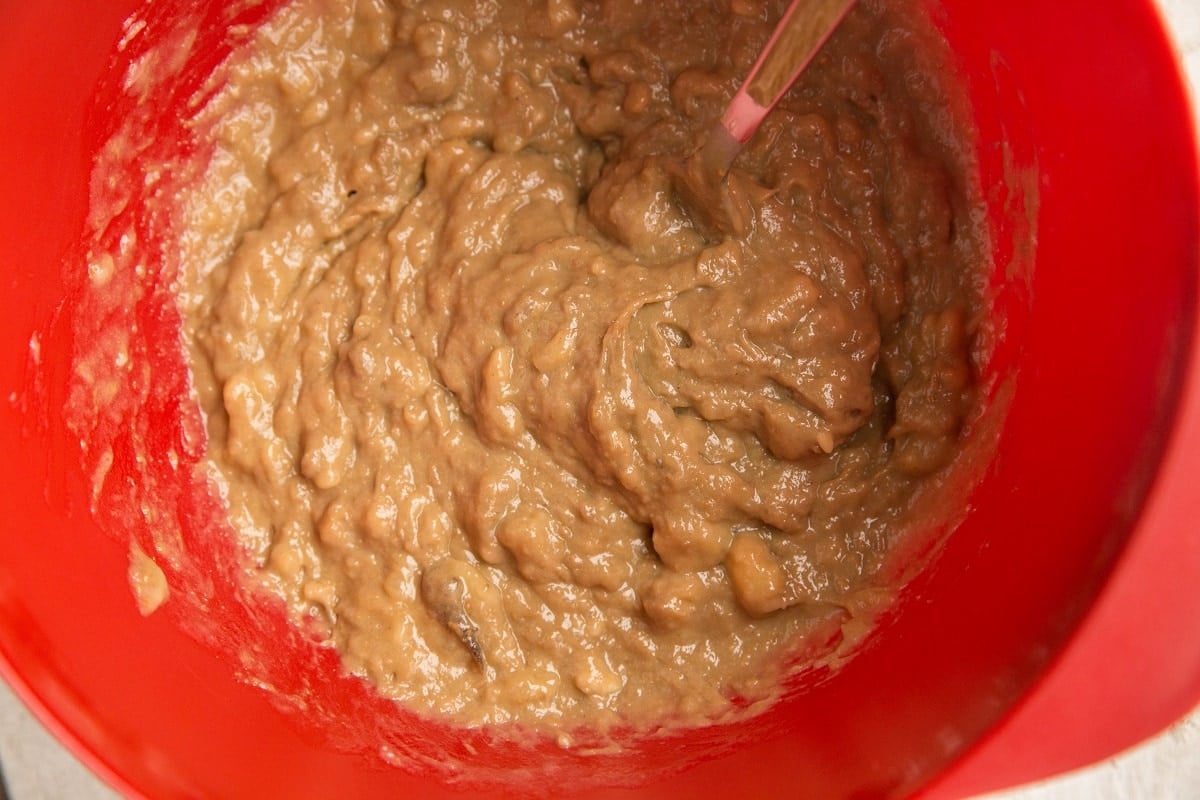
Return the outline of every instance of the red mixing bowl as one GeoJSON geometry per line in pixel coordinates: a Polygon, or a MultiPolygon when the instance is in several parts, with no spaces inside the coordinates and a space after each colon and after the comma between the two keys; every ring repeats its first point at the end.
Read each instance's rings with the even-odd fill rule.
{"type": "MultiPolygon", "coordinates": [[[[311,686],[336,719],[312,722],[243,680],[236,651],[196,640],[170,602],[150,618],[140,617],[126,581],[128,540],[94,523],[78,440],[63,425],[61,409],[74,344],[68,319],[95,154],[121,108],[104,95],[122,25],[139,0],[0,0],[0,511],[8,521],[0,534],[0,671],[50,729],[99,774],[127,795],[169,798],[479,796],[480,780],[456,781],[395,767],[397,747],[430,759],[474,752],[496,793],[620,797],[955,797],[1029,780],[1105,757],[1161,729],[1200,702],[1200,335],[1197,290],[1200,213],[1196,138],[1177,63],[1153,4],[1140,0],[985,3],[944,0],[938,17],[970,93],[997,261],[995,317],[1004,321],[994,363],[1011,395],[994,462],[972,496],[965,520],[931,567],[914,581],[871,645],[841,670],[804,685],[755,722],[638,742],[621,756],[586,756],[544,745],[524,749],[414,721],[339,672],[333,655],[290,635],[279,611],[214,602],[211,622],[242,643],[255,636],[280,649],[278,679],[311,686]]],[[[220,2],[159,2],[156,13],[187,8],[208,22],[187,54],[203,67],[219,58],[227,21],[220,2]]],[[[180,491],[179,521],[196,525],[213,501],[180,491]]],[[[164,442],[179,433],[186,397],[158,409],[164,442]]],[[[228,580],[215,544],[212,581],[228,580]]],[[[174,124],[176,108],[165,106],[162,124],[174,124]]]]}

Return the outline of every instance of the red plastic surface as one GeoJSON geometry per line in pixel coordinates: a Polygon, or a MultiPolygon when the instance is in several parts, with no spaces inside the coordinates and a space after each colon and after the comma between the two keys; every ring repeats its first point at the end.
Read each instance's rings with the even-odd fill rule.
{"type": "MultiPolygon", "coordinates": [[[[1000,309],[1009,320],[996,360],[1013,374],[1013,394],[996,461],[972,500],[971,512],[932,570],[918,578],[875,645],[825,682],[803,689],[753,724],[640,744],[626,759],[578,758],[550,747],[527,753],[413,724],[346,678],[313,679],[350,721],[324,729],[304,725],[261,690],[238,682],[236,658],[185,635],[168,607],[146,620],[138,614],[125,580],[127,544],[97,529],[88,511],[89,482],[58,407],[67,378],[71,336],[51,320],[65,293],[63,263],[80,266],[74,249],[87,205],[88,177],[106,111],[88,109],[133,0],[19,2],[0,0],[0,495],[0,669],[55,732],[101,774],[128,793],[156,797],[294,797],[460,796],[464,793],[391,767],[367,742],[453,749],[468,740],[488,758],[517,760],[556,781],[516,781],[509,790],[559,795],[616,772],[648,776],[642,786],[588,793],[614,797],[711,796],[898,797],[943,776],[929,796],[952,798],[1098,759],[1162,727],[1200,701],[1200,493],[1200,333],[1197,329],[1198,207],[1196,144],[1176,67],[1151,4],[1135,1],[989,4],[946,0],[942,21],[969,84],[982,143],[980,157],[1002,269],[997,276],[1000,309]],[[30,339],[37,330],[42,367],[31,364],[30,339]],[[1036,218],[1025,226],[1020,210],[1035,198],[1036,218]]],[[[241,635],[278,631],[239,606],[215,604],[213,619],[241,635]]],[[[333,662],[280,635],[296,680],[333,662]]],[[[202,39],[195,52],[218,53],[215,40],[202,39]]]]}

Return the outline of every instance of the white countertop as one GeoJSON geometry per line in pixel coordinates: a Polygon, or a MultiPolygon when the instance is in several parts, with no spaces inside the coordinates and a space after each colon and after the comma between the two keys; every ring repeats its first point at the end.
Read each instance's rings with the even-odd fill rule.
{"type": "MultiPolygon", "coordinates": [[[[1200,710],[1157,737],[1117,757],[1078,772],[1031,786],[990,795],[989,800],[1192,800],[1200,797],[1200,710]]],[[[53,739],[1,681],[0,684],[0,760],[4,782],[0,784],[0,800],[16,800],[116,800],[117,796],[53,739]]],[[[1196,0],[1158,0],[1177,40],[1194,97],[1200,97],[1200,2],[1196,0]]]]}

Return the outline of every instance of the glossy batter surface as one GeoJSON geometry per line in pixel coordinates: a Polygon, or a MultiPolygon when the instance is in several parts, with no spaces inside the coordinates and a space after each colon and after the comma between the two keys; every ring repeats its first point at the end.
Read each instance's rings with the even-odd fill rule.
{"type": "Polygon", "coordinates": [[[195,125],[215,149],[203,181],[187,199],[179,291],[198,399],[207,417],[209,458],[232,517],[268,588],[336,645],[347,667],[412,708],[473,724],[517,721],[546,729],[703,723],[771,700],[790,671],[853,647],[909,567],[889,557],[955,515],[963,499],[945,490],[972,411],[978,287],[988,267],[969,215],[968,160],[948,143],[942,90],[923,67],[921,21],[864,2],[736,162],[721,199],[737,211],[730,231],[701,224],[678,191],[678,168],[697,147],[781,13],[780,3],[533,0],[327,3],[300,0],[262,28],[195,125]]]}

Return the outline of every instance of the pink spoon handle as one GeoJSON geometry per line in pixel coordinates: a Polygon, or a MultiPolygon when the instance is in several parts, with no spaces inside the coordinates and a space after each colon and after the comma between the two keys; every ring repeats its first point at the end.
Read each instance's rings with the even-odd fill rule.
{"type": "Polygon", "coordinates": [[[792,0],[765,47],[723,115],[721,124],[739,144],[745,144],[752,136],[770,110],[774,107],[811,61],[854,5],[855,0],[792,0]]]}

